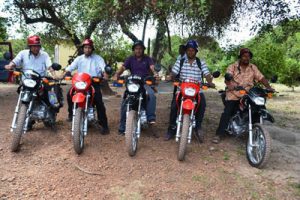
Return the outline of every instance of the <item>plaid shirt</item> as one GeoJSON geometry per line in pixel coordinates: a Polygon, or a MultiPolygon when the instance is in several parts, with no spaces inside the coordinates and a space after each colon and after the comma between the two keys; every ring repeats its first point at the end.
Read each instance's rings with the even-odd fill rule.
{"type": "MultiPolygon", "coordinates": [[[[264,77],[262,73],[259,70],[256,65],[250,63],[246,68],[244,68],[240,67],[240,71],[238,67],[240,63],[236,62],[228,67],[226,72],[232,74],[234,79],[236,83],[235,83],[231,81],[231,84],[235,85],[233,86],[237,86],[237,85],[245,87],[246,89],[250,89],[254,85],[254,81],[261,81],[264,77]]],[[[243,95],[240,94],[239,91],[228,91],[227,89],[226,96],[226,100],[239,100],[243,95]]]]}
{"type": "MultiPolygon", "coordinates": [[[[201,71],[197,63],[196,58],[191,65],[188,61],[188,59],[185,59],[179,75],[179,78],[184,80],[186,79],[190,79],[202,82],[202,72],[204,76],[210,74],[209,70],[205,62],[203,61],[201,61],[201,71]]],[[[177,60],[175,64],[172,69],[172,72],[177,75],[178,75],[180,67],[180,60],[177,60]]]]}

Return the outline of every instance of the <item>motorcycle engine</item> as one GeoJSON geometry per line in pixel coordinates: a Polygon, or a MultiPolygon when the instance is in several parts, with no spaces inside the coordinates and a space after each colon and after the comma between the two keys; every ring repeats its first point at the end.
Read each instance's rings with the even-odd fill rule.
{"type": "Polygon", "coordinates": [[[247,130],[247,125],[240,115],[239,111],[238,113],[234,115],[231,119],[229,123],[229,129],[232,134],[237,135],[237,136],[242,134],[243,133],[247,130]]]}
{"type": "Polygon", "coordinates": [[[87,115],[88,121],[93,121],[95,118],[94,108],[93,107],[89,107],[88,110],[88,114],[87,115]]]}
{"type": "Polygon", "coordinates": [[[50,119],[51,116],[50,115],[49,110],[47,105],[43,103],[35,103],[33,107],[32,113],[31,114],[31,118],[34,120],[41,120],[50,119]]]}
{"type": "Polygon", "coordinates": [[[142,125],[147,124],[147,120],[146,111],[143,109],[142,108],[140,117],[141,123],[142,125]]]}

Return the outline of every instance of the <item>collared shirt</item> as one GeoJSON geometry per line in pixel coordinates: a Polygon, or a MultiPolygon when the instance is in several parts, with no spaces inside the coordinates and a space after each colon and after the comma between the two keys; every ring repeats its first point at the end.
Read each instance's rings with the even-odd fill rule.
{"type": "Polygon", "coordinates": [[[72,71],[76,70],[80,73],[86,73],[93,77],[101,77],[106,65],[105,64],[104,59],[98,55],[94,54],[93,54],[90,56],[85,56],[84,54],[82,55],[77,57],[71,64],[71,65],[66,68],[66,71],[72,71]]]}
{"type": "Polygon", "coordinates": [[[141,59],[142,60],[138,60],[135,56],[132,56],[128,57],[124,63],[124,67],[130,71],[132,75],[137,75],[142,77],[143,78],[149,75],[150,75],[150,66],[155,64],[154,63],[153,60],[148,56],[144,55],[141,59]]]}
{"type": "MultiPolygon", "coordinates": [[[[202,72],[204,76],[210,74],[209,70],[205,62],[203,61],[201,61],[201,71],[197,63],[196,58],[191,65],[188,60],[189,59],[185,59],[179,75],[179,78],[184,80],[185,79],[190,79],[202,82],[202,72]]],[[[178,75],[180,67],[180,60],[177,60],[175,64],[172,69],[172,72],[177,75],[178,75]]]]}
{"type": "Polygon", "coordinates": [[[52,64],[52,63],[48,54],[42,50],[40,50],[39,54],[36,56],[31,53],[29,49],[25,49],[27,50],[23,50],[20,52],[18,54],[12,61],[17,66],[22,66],[23,68],[23,70],[33,70],[40,74],[42,76],[46,76],[47,74],[48,66],[49,68],[52,64]]]}
{"type": "MultiPolygon", "coordinates": [[[[259,70],[256,65],[250,63],[247,67],[239,67],[239,62],[236,62],[228,67],[227,69],[227,73],[229,73],[233,75],[233,78],[237,84],[236,85],[242,86],[246,88],[247,89],[249,89],[254,86],[254,81],[261,81],[264,77],[262,73],[259,70]]],[[[228,91],[227,89],[226,94],[226,100],[237,100],[241,97],[244,96],[240,94],[239,91],[228,91]]]]}

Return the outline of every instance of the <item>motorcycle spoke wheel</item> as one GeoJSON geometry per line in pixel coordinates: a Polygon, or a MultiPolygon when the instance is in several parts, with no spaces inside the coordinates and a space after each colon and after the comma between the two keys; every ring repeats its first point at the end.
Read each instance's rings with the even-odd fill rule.
{"type": "Polygon", "coordinates": [[[137,126],[137,115],[136,111],[132,110],[128,113],[128,115],[126,121],[125,139],[126,147],[126,148],[128,152],[129,156],[133,156],[135,155],[137,150],[138,140],[136,132],[137,126]]]}
{"type": "Polygon", "coordinates": [[[250,145],[248,140],[246,148],[246,152],[248,161],[251,166],[258,168],[263,168],[267,162],[270,156],[271,148],[271,138],[269,132],[260,124],[255,124],[253,125],[253,129],[252,138],[253,146],[250,145]]]}
{"type": "Polygon", "coordinates": [[[84,146],[84,134],[83,130],[84,126],[84,114],[82,108],[77,108],[75,112],[74,125],[73,141],[74,149],[77,154],[81,154],[83,150],[84,146]]]}
{"type": "Polygon", "coordinates": [[[21,106],[19,110],[19,112],[16,123],[16,127],[13,131],[13,136],[11,146],[11,151],[14,152],[18,151],[20,142],[21,140],[22,135],[24,131],[24,127],[26,118],[26,114],[28,107],[27,105],[23,104],[21,104],[21,106]]]}
{"type": "Polygon", "coordinates": [[[177,157],[179,161],[183,161],[185,158],[186,150],[187,146],[188,138],[190,123],[190,116],[188,114],[184,114],[183,118],[183,122],[181,131],[181,135],[179,143],[178,152],[178,157],[177,157]]]}

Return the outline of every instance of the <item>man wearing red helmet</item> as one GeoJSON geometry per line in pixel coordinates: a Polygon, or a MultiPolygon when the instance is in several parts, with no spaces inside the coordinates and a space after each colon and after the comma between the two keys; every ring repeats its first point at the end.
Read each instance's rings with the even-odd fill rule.
{"type": "Polygon", "coordinates": [[[233,89],[237,86],[242,86],[248,89],[254,86],[254,81],[262,83],[266,88],[270,90],[274,90],[270,85],[268,81],[266,80],[264,76],[255,65],[249,62],[253,56],[252,52],[247,48],[242,48],[239,53],[239,60],[235,63],[230,65],[227,69],[227,73],[231,74],[233,78],[232,80],[228,81],[225,80],[226,88],[225,107],[220,119],[219,125],[215,136],[212,141],[214,143],[219,143],[222,137],[224,137],[227,126],[231,116],[235,113],[238,108],[239,104],[239,99],[243,96],[237,91],[233,89]]]}
{"type": "Polygon", "coordinates": [[[42,76],[46,76],[47,74],[47,70],[53,71],[51,67],[52,63],[49,56],[45,51],[41,50],[41,40],[39,36],[36,35],[28,37],[27,42],[29,49],[21,50],[23,51],[19,52],[17,56],[7,65],[4,67],[8,70],[11,70],[17,66],[22,66],[22,69],[25,70],[31,69],[37,72],[42,76]]]}
{"type": "MultiPolygon", "coordinates": [[[[108,76],[105,72],[105,67],[106,65],[104,59],[98,55],[94,54],[94,45],[92,39],[85,39],[82,43],[83,55],[79,56],[65,69],[66,73],[70,73],[76,69],[79,73],[86,73],[93,77],[100,77],[104,76],[104,80],[108,78],[108,76]]],[[[98,122],[102,127],[101,134],[109,134],[108,121],[107,123],[106,109],[103,102],[101,90],[99,84],[92,83],[95,90],[95,94],[94,98],[97,110],[98,122]]],[[[68,121],[72,121],[72,110],[73,106],[70,90],[67,94],[68,108],[68,121]]]]}
{"type": "MultiPolygon", "coordinates": [[[[5,66],[5,69],[10,70],[11,70],[18,66],[18,67],[22,66],[22,70],[33,70],[40,74],[42,77],[48,75],[48,69],[53,76],[56,74],[53,74],[55,66],[58,66],[58,64],[52,64],[52,63],[49,56],[45,51],[41,50],[41,40],[39,36],[35,35],[34,35],[27,38],[27,44],[29,48],[21,51],[17,55],[9,64],[5,66]]],[[[55,93],[58,99],[60,99],[60,108],[63,104],[62,89],[58,86],[54,87],[58,87],[56,91],[55,89],[55,93]]],[[[36,122],[32,120],[28,126],[28,129],[31,129],[33,124],[36,122]]],[[[44,97],[45,99],[49,98],[48,96],[48,92],[49,91],[45,90],[44,97]]]]}

